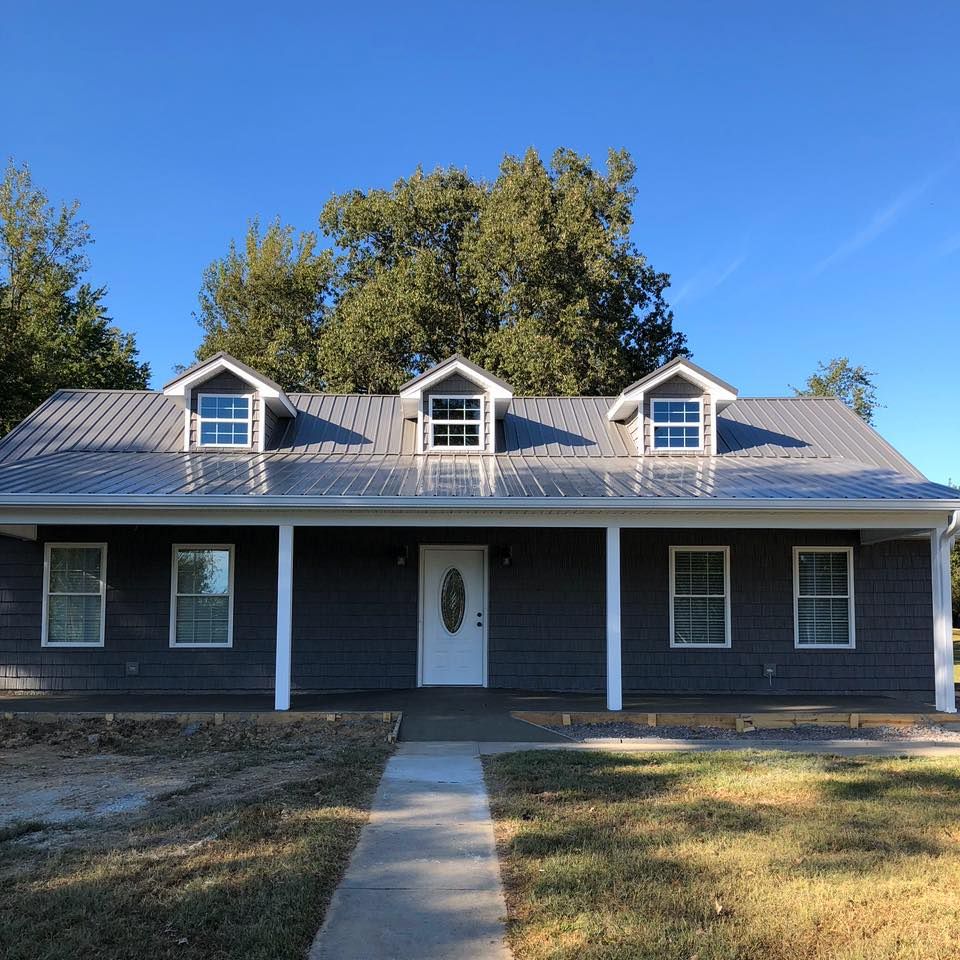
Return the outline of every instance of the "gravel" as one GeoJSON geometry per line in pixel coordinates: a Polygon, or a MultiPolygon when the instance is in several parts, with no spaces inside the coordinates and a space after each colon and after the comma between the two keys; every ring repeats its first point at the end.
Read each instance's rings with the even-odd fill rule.
{"type": "Polygon", "coordinates": [[[648,739],[681,740],[741,740],[745,743],[763,741],[816,741],[845,740],[914,742],[919,741],[936,741],[948,743],[960,743],[960,731],[950,726],[931,724],[890,725],[853,729],[845,725],[822,726],[812,724],[774,729],[760,729],[738,733],[735,729],[717,727],[663,726],[652,727],[628,723],[604,723],[549,727],[554,731],[578,741],[619,739],[624,740],[648,739]]]}

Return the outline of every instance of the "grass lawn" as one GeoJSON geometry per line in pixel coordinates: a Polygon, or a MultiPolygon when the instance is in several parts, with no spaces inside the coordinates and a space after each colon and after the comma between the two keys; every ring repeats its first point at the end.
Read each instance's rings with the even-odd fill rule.
{"type": "Polygon", "coordinates": [[[485,760],[508,904],[510,942],[517,960],[891,960],[947,960],[960,954],[960,759],[846,758],[753,751],[700,754],[541,753],[507,754],[485,760]]]}
{"type": "MultiPolygon", "coordinates": [[[[61,735],[20,729],[0,720],[0,789],[11,790],[10,763],[38,771],[38,786],[59,790],[57,775],[82,777],[92,763],[106,786],[136,770],[142,784],[173,777],[178,786],[144,800],[135,789],[92,816],[45,823],[42,812],[0,831],[0,952],[5,960],[278,960],[302,960],[321,921],[329,899],[355,843],[388,752],[385,725],[314,722],[287,726],[228,725],[204,728],[184,739],[178,727],[147,729],[92,722],[61,735]]],[[[49,809],[62,812],[65,802],[59,795],[49,809]]],[[[34,799],[25,791],[22,808],[34,799]]]]}

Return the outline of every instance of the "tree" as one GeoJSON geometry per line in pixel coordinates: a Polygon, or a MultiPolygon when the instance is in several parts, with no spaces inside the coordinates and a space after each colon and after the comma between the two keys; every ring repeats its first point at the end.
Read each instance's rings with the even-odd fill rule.
{"type": "Polygon", "coordinates": [[[34,185],[28,166],[17,166],[11,160],[0,182],[0,343],[0,435],[6,432],[58,388],[145,388],[149,377],[149,365],[139,362],[134,336],[112,326],[104,307],[105,287],[93,287],[81,279],[89,267],[86,249],[92,242],[87,224],[77,218],[78,202],[52,208],[45,193],[34,185]]]}
{"type": "Polygon", "coordinates": [[[510,381],[520,393],[614,393],[662,363],[687,351],[663,295],[670,277],[652,269],[628,237],[633,220],[635,166],[626,151],[609,153],[605,175],[571,150],[558,150],[547,167],[533,149],[522,158],[506,156],[494,183],[481,182],[454,168],[398,180],[390,190],[354,191],[332,197],[321,212],[321,227],[339,250],[331,314],[321,330],[319,357],[328,390],[392,393],[409,377],[457,351],[510,381]]]}
{"type": "Polygon", "coordinates": [[[848,357],[833,358],[828,364],[818,363],[818,371],[807,378],[805,389],[792,388],[797,396],[824,397],[835,397],[839,399],[866,422],[872,425],[874,412],[879,405],[876,395],[876,389],[873,379],[875,372],[869,371],[862,366],[852,366],[848,357]]]}
{"type": "Polygon", "coordinates": [[[222,349],[274,379],[287,391],[321,390],[323,383],[319,368],[318,341],[325,314],[325,300],[333,275],[333,258],[329,251],[317,251],[317,237],[308,231],[295,236],[293,228],[274,220],[263,233],[258,220],[251,221],[241,250],[232,241],[226,257],[212,262],[204,272],[198,320],[205,334],[196,358],[202,360],[222,349]]]}

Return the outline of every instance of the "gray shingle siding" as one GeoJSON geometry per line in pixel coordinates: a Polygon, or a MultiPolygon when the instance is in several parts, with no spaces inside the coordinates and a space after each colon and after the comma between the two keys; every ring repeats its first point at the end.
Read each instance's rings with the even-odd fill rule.
{"type": "Polygon", "coordinates": [[[930,695],[933,690],[932,610],[929,544],[924,541],[894,541],[873,546],[860,546],[856,534],[802,531],[622,531],[623,648],[624,689],[636,691],[683,693],[734,692],[771,693],[892,693],[930,695]],[[731,648],[711,650],[669,648],[669,546],[686,544],[730,545],[731,648]],[[792,547],[796,546],[853,545],[856,650],[795,650],[794,645],[792,547]],[[776,676],[772,688],[762,672],[767,663],[776,664],[776,676]]]}
{"type": "Polygon", "coordinates": [[[0,537],[0,688],[16,690],[182,692],[272,690],[275,653],[277,534],[272,528],[45,527],[40,529],[40,542],[22,542],[0,537]],[[108,542],[106,615],[104,648],[90,649],[40,647],[43,541],[108,542]],[[235,543],[236,549],[234,636],[232,649],[169,648],[169,620],[172,544],[179,543],[235,543]],[[137,676],[126,676],[127,661],[139,664],[137,676]]]}
{"type": "MultiPolygon", "coordinates": [[[[775,693],[891,693],[928,696],[934,687],[929,544],[922,540],[860,546],[854,533],[798,531],[623,530],[622,607],[624,689],[631,691],[685,693],[772,692],[762,673],[764,663],[776,663],[775,693]],[[857,649],[852,651],[796,651],[793,645],[792,546],[854,544],[857,649]],[[669,648],[668,546],[699,543],[731,545],[732,649],[680,650],[669,648]]],[[[275,528],[146,527],[43,527],[37,544],[0,537],[0,689],[52,691],[269,691],[273,688],[277,537],[275,528]],[[43,540],[108,542],[106,637],[104,649],[40,648],[43,540]],[[226,650],[169,649],[171,546],[177,542],[236,543],[234,647],[226,650]],[[126,661],[138,662],[139,675],[126,676],[126,661]]],[[[591,529],[428,529],[386,528],[298,528],[296,533],[293,666],[295,690],[413,687],[417,676],[418,553],[419,544],[459,543],[489,545],[489,685],[542,690],[602,691],[605,682],[604,577],[603,531],[591,529]],[[498,562],[506,546],[512,549],[512,566],[498,562]],[[397,567],[397,553],[406,545],[410,560],[397,567]]]]}

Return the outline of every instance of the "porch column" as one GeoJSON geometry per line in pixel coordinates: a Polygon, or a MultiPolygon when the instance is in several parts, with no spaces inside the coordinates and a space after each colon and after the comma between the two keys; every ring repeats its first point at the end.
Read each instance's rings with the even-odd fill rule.
{"type": "Polygon", "coordinates": [[[950,552],[953,538],[954,526],[935,528],[931,533],[931,544],[935,686],[937,710],[952,713],[957,711],[953,670],[950,552]]]}
{"type": "Polygon", "coordinates": [[[621,584],[620,537],[621,531],[619,527],[606,527],[606,665],[607,687],[607,709],[613,711],[622,710],[621,610],[621,584]]]}
{"type": "Polygon", "coordinates": [[[294,527],[290,525],[278,526],[278,563],[276,653],[275,682],[275,710],[289,710],[290,704],[292,651],[293,558],[294,538],[294,527]]]}

